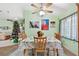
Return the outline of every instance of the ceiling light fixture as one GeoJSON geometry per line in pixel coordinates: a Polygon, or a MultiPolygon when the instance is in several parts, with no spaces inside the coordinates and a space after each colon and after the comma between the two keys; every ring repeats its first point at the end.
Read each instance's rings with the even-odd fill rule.
{"type": "Polygon", "coordinates": [[[44,16],[45,14],[45,12],[41,10],[39,13],[40,16],[44,16]]]}

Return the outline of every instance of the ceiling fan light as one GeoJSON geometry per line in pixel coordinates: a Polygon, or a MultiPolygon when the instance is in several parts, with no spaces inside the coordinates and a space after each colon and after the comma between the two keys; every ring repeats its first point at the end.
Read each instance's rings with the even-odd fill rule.
{"type": "Polygon", "coordinates": [[[40,16],[44,16],[45,14],[45,12],[44,11],[40,11],[39,14],[40,16]]]}

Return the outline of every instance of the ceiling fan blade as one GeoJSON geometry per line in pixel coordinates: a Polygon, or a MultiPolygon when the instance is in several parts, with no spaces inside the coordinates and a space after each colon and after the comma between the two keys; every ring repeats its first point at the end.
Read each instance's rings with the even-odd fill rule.
{"type": "Polygon", "coordinates": [[[52,11],[47,10],[44,12],[53,13],[53,11],[52,11]]]}
{"type": "Polygon", "coordinates": [[[47,8],[51,6],[53,4],[51,3],[46,3],[46,6],[47,8]]]}
{"type": "Polygon", "coordinates": [[[32,14],[38,13],[40,10],[32,12],[32,14]]]}
{"type": "Polygon", "coordinates": [[[37,5],[32,4],[30,5],[36,8],[40,8],[36,6],[37,5]]]}

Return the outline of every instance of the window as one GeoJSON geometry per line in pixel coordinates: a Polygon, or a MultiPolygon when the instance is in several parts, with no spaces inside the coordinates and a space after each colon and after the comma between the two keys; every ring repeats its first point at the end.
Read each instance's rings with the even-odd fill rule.
{"type": "Polygon", "coordinates": [[[64,30],[65,34],[64,36],[68,38],[72,37],[71,36],[70,33],[71,35],[70,31],[71,33],[71,17],[68,17],[65,21],[65,32],[64,30]]]}
{"type": "Polygon", "coordinates": [[[62,20],[61,23],[61,36],[64,36],[64,20],[62,20]]]}
{"type": "Polygon", "coordinates": [[[72,18],[72,37],[71,38],[75,40],[77,40],[77,31],[78,33],[77,28],[77,14],[74,14],[72,18]]]}
{"type": "Polygon", "coordinates": [[[74,13],[73,14],[66,17],[61,20],[60,21],[60,32],[62,37],[73,40],[77,41],[77,31],[78,33],[77,28],[77,13],[76,12],[74,13]]]}

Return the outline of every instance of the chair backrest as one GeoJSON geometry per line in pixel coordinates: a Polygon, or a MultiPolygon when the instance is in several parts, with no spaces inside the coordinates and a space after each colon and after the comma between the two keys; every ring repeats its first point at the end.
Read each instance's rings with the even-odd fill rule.
{"type": "Polygon", "coordinates": [[[38,49],[45,49],[46,47],[47,38],[45,37],[34,37],[35,48],[38,49]]]}

